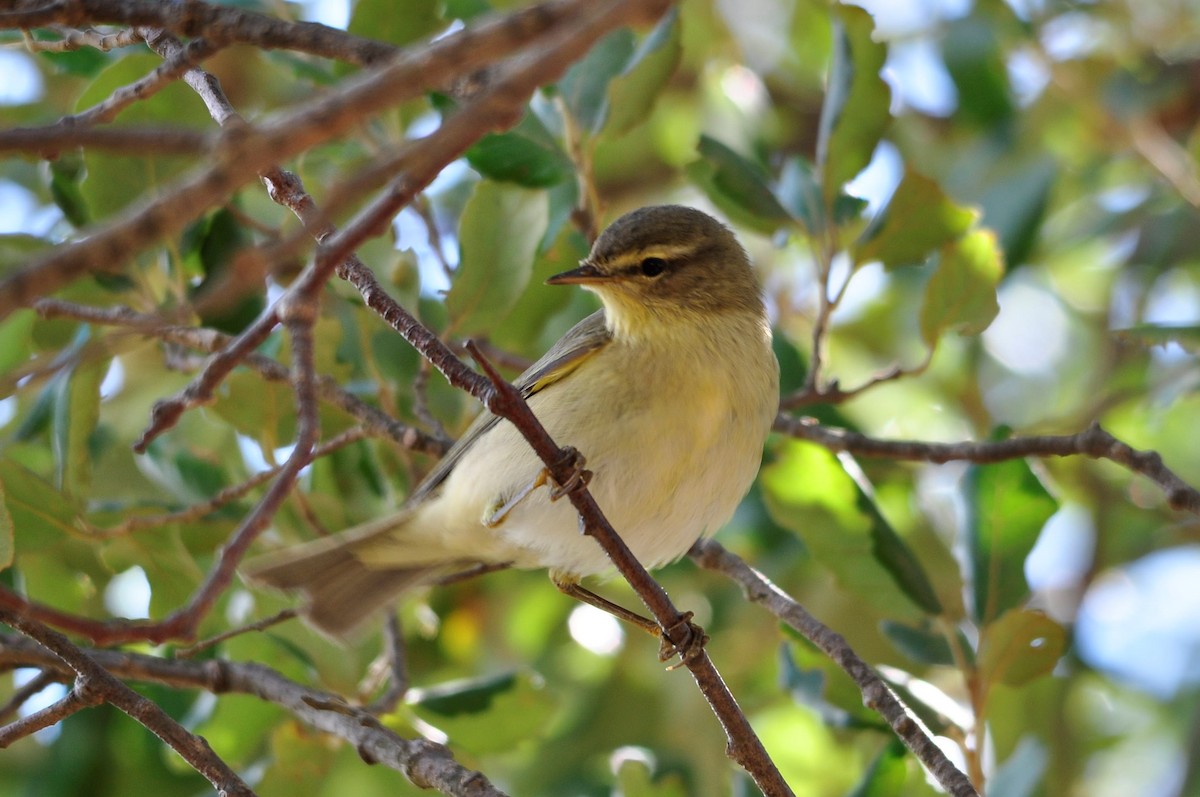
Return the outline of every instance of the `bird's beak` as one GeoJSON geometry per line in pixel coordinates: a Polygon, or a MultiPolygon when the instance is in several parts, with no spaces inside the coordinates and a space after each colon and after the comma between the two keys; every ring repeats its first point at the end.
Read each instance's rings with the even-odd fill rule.
{"type": "Polygon", "coordinates": [[[610,281],[612,276],[603,273],[593,265],[585,261],[578,268],[553,275],[546,280],[547,285],[569,285],[573,284],[586,285],[596,284],[610,281]]]}

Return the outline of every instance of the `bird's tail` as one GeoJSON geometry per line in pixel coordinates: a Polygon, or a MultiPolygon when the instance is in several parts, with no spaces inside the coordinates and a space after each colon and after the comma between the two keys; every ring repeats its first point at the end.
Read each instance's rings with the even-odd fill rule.
{"type": "Polygon", "coordinates": [[[404,521],[393,519],[351,529],[340,534],[306,543],[250,561],[241,571],[248,582],[302,593],[306,600],[301,612],[305,619],[320,632],[339,639],[346,639],[377,611],[391,603],[404,591],[425,584],[443,575],[470,567],[470,562],[426,559],[417,563],[373,566],[364,563],[356,553],[356,549],[367,547],[384,535],[393,534],[404,521]]]}

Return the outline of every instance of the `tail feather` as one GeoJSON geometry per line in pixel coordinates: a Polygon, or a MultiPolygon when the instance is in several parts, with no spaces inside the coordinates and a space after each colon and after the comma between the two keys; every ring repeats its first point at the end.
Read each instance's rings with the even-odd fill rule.
{"type": "Polygon", "coordinates": [[[373,567],[363,563],[354,552],[355,546],[388,530],[377,524],[373,529],[357,529],[332,537],[321,539],[249,562],[242,572],[247,581],[287,591],[298,591],[307,598],[301,613],[309,623],[323,633],[342,640],[350,636],[376,612],[391,603],[404,591],[429,582],[442,575],[471,566],[469,562],[445,561],[428,561],[405,566],[373,567]]]}

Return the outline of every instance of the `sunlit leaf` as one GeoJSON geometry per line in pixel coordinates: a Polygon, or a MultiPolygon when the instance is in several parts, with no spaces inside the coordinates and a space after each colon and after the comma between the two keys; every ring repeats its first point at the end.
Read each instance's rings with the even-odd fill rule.
{"type": "Polygon", "coordinates": [[[1051,672],[1065,650],[1067,642],[1066,629],[1040,611],[1012,609],[1001,615],[982,629],[978,666],[981,680],[986,684],[1004,683],[1013,686],[1020,686],[1051,672]]]}
{"type": "Polygon", "coordinates": [[[1025,561],[1036,542],[1045,523],[1058,508],[1058,503],[1033,472],[1025,460],[1018,459],[1000,463],[972,466],[965,481],[968,543],[971,556],[975,615],[979,620],[986,623],[1024,602],[1030,595],[1024,571],[1025,561]]]}
{"type": "Polygon", "coordinates": [[[944,332],[951,331],[964,335],[978,335],[987,327],[999,312],[996,290],[1004,270],[1002,257],[995,236],[988,230],[978,230],[943,248],[935,272],[927,284],[919,317],[922,337],[932,348],[944,332]]]}
{"type": "Polygon", "coordinates": [[[477,186],[463,213],[460,229],[461,258],[445,303],[457,332],[466,335],[487,331],[510,312],[524,291],[531,275],[537,247],[547,226],[548,202],[545,192],[483,180],[477,186]]]}
{"type": "Polygon", "coordinates": [[[826,207],[831,206],[845,184],[866,167],[884,131],[890,122],[890,91],[880,75],[886,56],[886,47],[872,39],[873,22],[869,13],[856,6],[835,4],[830,7],[833,14],[833,56],[819,125],[817,159],[826,207]]]}
{"type": "Polygon", "coordinates": [[[940,247],[962,236],[977,218],[977,213],[952,202],[935,182],[915,172],[907,171],[889,201],[864,233],[854,251],[856,264],[879,260],[888,268],[919,264],[940,247]]]}

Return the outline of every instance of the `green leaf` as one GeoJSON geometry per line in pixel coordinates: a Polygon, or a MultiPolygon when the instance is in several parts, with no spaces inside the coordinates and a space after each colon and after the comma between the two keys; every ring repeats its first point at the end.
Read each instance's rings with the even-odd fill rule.
{"type": "Polygon", "coordinates": [[[0,477],[0,572],[12,565],[14,558],[14,528],[13,519],[8,507],[5,495],[4,481],[0,477]]]}
{"type": "Polygon", "coordinates": [[[886,47],[872,39],[873,22],[869,14],[861,8],[838,3],[833,5],[833,57],[818,129],[817,165],[822,177],[822,187],[826,206],[831,207],[843,186],[865,168],[890,121],[890,91],[880,75],[886,56],[886,47]]]}
{"type": "Polygon", "coordinates": [[[978,215],[976,211],[957,205],[948,198],[937,183],[911,170],[906,171],[900,183],[887,204],[873,221],[854,248],[854,258],[856,265],[879,259],[888,269],[922,263],[936,249],[962,236],[975,221],[978,215]]]}
{"type": "MultiPolygon", "coordinates": [[[[30,358],[32,351],[31,333],[37,316],[36,311],[29,309],[21,309],[13,313],[0,324],[0,374],[5,374],[30,358]]],[[[10,386],[16,388],[15,382],[10,386]]]]}
{"type": "Polygon", "coordinates": [[[944,63],[957,90],[958,113],[991,132],[1012,118],[1014,110],[1008,85],[1008,72],[1004,53],[997,42],[995,24],[976,15],[948,22],[944,37],[940,38],[944,63]]]}
{"type": "Polygon", "coordinates": [[[760,476],[764,501],[773,519],[781,525],[798,533],[815,558],[833,573],[840,587],[868,605],[895,618],[917,619],[924,613],[899,584],[896,576],[882,565],[876,554],[877,523],[874,515],[860,504],[858,487],[835,456],[820,446],[788,439],[775,450],[775,460],[763,466],[760,476]]]}
{"type": "MultiPolygon", "coordinates": [[[[86,175],[80,187],[82,198],[88,208],[107,216],[115,213],[189,166],[193,161],[182,156],[120,155],[88,148],[84,153],[86,175]]],[[[143,126],[181,125],[207,128],[212,123],[200,99],[181,81],[173,81],[151,96],[143,99],[123,110],[114,125],[143,126]]],[[[139,79],[161,64],[163,60],[156,55],[125,55],[100,72],[78,99],[75,109],[82,110],[102,101],[115,90],[139,79]]],[[[121,264],[110,264],[108,268],[115,269],[121,264]]]]}
{"type": "Polygon", "coordinates": [[[941,614],[942,606],[928,576],[910,548],[881,513],[873,497],[873,490],[857,463],[847,454],[837,456],[839,461],[856,487],[856,504],[859,510],[871,520],[870,532],[871,550],[874,557],[894,579],[898,587],[915,603],[927,612],[934,615],[941,614]]]}
{"type": "Polygon", "coordinates": [[[882,724],[877,715],[863,706],[860,693],[828,657],[792,628],[784,625],[783,632],[799,644],[781,643],[779,650],[780,684],[798,704],[809,708],[827,725],[834,728],[879,728],[882,724]]]}
{"type": "Polygon", "coordinates": [[[401,46],[414,42],[439,30],[444,24],[439,12],[442,0],[408,0],[400,7],[392,0],[356,0],[347,30],[353,34],[401,46]]]}
{"type": "Polygon", "coordinates": [[[87,444],[99,420],[100,386],[107,372],[111,360],[90,358],[81,362],[57,380],[52,426],[56,465],[60,485],[65,493],[78,496],[87,495],[91,479],[91,453],[87,444]]]}
{"type": "Polygon", "coordinates": [[[899,739],[891,738],[884,746],[872,762],[861,780],[850,793],[846,797],[890,797],[903,794],[907,774],[906,749],[899,739]]]}
{"type": "Polygon", "coordinates": [[[603,134],[615,137],[622,135],[648,119],[658,96],[676,70],[682,54],[681,28],[677,8],[672,7],[649,34],[643,39],[622,72],[609,83],[607,93],[608,117],[603,126],[603,134]]]}
{"type": "Polygon", "coordinates": [[[5,489],[5,506],[22,551],[42,550],[61,541],[63,535],[73,533],[77,514],[77,503],[27,468],[9,459],[0,459],[0,479],[5,489]]]}
{"type": "Polygon", "coordinates": [[[81,155],[75,151],[63,153],[50,162],[50,193],[56,205],[62,210],[65,217],[74,227],[82,227],[90,221],[90,215],[87,203],[80,188],[85,172],[81,155]]]}
{"type": "Polygon", "coordinates": [[[625,69],[634,51],[634,34],[627,28],[619,28],[600,39],[582,59],[573,64],[559,84],[559,90],[572,116],[583,130],[592,134],[599,132],[603,126],[609,109],[608,102],[609,82],[625,69]]]}
{"type": "Polygon", "coordinates": [[[631,757],[622,760],[616,774],[617,793],[624,797],[685,797],[688,793],[678,773],[670,773],[656,779],[651,768],[645,761],[631,757]]]}
{"type": "Polygon", "coordinates": [[[556,241],[535,259],[532,276],[526,289],[514,306],[511,313],[496,326],[489,337],[494,343],[503,348],[536,357],[549,348],[557,338],[546,339],[547,327],[552,319],[569,306],[574,292],[561,287],[543,284],[548,277],[575,267],[587,255],[588,245],[583,236],[572,227],[563,227],[556,241]]]}
{"type": "Polygon", "coordinates": [[[192,226],[187,232],[187,240],[194,246],[204,276],[201,282],[188,290],[189,298],[202,309],[201,320],[204,325],[232,334],[238,334],[261,314],[266,304],[265,286],[260,283],[255,290],[245,292],[233,302],[214,306],[204,301],[211,291],[224,288],[229,280],[238,252],[252,244],[252,237],[233,213],[225,209],[219,209],[208,217],[192,226]]]}
{"type": "Polygon", "coordinates": [[[545,688],[539,676],[526,672],[511,672],[485,678],[447,682],[431,688],[411,690],[409,699],[411,706],[418,716],[448,734],[456,743],[476,754],[500,753],[545,734],[558,702],[545,688]]]}
{"type": "Polygon", "coordinates": [[[826,222],[826,213],[820,186],[811,164],[802,158],[793,155],[785,161],[781,172],[777,194],[780,201],[792,217],[801,221],[810,234],[822,230],[826,222]]]}
{"type": "Polygon", "coordinates": [[[545,192],[489,181],[481,181],[476,187],[462,215],[459,234],[461,258],[445,303],[453,325],[459,334],[468,335],[489,331],[511,311],[524,291],[532,273],[535,254],[548,223],[548,200],[545,192]]]}
{"type": "Polygon", "coordinates": [[[264,381],[260,376],[243,371],[236,371],[225,379],[210,410],[233,426],[238,433],[258,442],[267,453],[292,441],[295,433],[295,401],[290,385],[286,383],[264,381]]]}
{"type": "Polygon", "coordinates": [[[760,167],[715,139],[702,134],[697,148],[701,158],[687,166],[689,176],[725,214],[738,223],[768,235],[792,222],[792,217],[769,188],[766,175],[760,167]]]}
{"type": "Polygon", "coordinates": [[[1033,247],[1046,212],[1050,194],[1056,183],[1058,168],[1055,159],[1049,156],[1042,156],[1023,164],[1007,163],[997,164],[997,168],[1002,169],[1000,177],[989,184],[985,192],[976,200],[983,211],[983,224],[996,231],[1008,266],[1012,268],[1024,263],[1033,247]]]}
{"type": "Polygon", "coordinates": [[[1029,591],[1024,572],[1025,561],[1036,542],[1045,523],[1058,508],[1058,503],[1044,487],[1025,460],[1019,459],[995,464],[971,466],[965,481],[968,543],[972,566],[973,587],[976,618],[983,624],[1026,601],[1029,591]]]}
{"type": "Polygon", "coordinates": [[[1001,683],[1013,686],[1020,686],[1051,672],[1066,648],[1067,640],[1066,629],[1040,611],[1013,609],[1001,615],[982,629],[978,662],[978,669],[982,682],[989,685],[1001,683]]]}
{"type": "Polygon", "coordinates": [[[467,151],[466,157],[471,166],[486,178],[531,187],[548,187],[573,178],[574,167],[570,159],[535,114],[527,112],[518,125],[508,132],[496,134],[487,134],[467,151]]]}
{"type": "Polygon", "coordinates": [[[943,633],[907,625],[889,620],[884,620],[881,624],[881,629],[884,635],[896,649],[915,662],[928,665],[954,665],[955,661],[949,644],[943,633]]]}
{"type": "Polygon", "coordinates": [[[919,321],[922,338],[932,348],[945,331],[952,331],[962,335],[978,335],[990,324],[999,312],[996,290],[1004,271],[1003,259],[994,234],[987,230],[977,230],[944,247],[935,272],[926,286],[919,321]]]}

